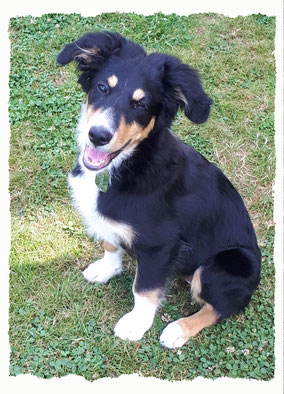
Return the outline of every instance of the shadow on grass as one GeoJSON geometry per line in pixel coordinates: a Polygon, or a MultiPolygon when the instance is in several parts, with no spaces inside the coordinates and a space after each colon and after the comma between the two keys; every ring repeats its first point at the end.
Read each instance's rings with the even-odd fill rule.
{"type": "MultiPolygon", "coordinates": [[[[243,314],[205,330],[179,350],[171,350],[162,348],[159,343],[159,335],[168,322],[195,312],[199,308],[191,301],[188,285],[180,279],[174,280],[168,292],[167,301],[158,312],[153,326],[141,341],[133,342],[123,341],[113,336],[113,328],[117,320],[133,307],[132,284],[136,267],[132,260],[127,259],[125,271],[119,276],[112,279],[106,284],[87,284],[83,278],[80,269],[90,262],[66,255],[58,259],[51,260],[44,263],[19,264],[11,269],[10,290],[10,329],[11,357],[10,374],[15,376],[21,373],[31,373],[42,378],[60,377],[71,373],[84,376],[88,381],[104,377],[114,377],[123,374],[136,373],[171,380],[193,379],[198,376],[213,378],[224,376],[263,379],[272,379],[274,371],[273,344],[273,321],[268,321],[267,316],[273,315],[273,306],[267,307],[268,297],[260,290],[255,293],[252,303],[243,314]]],[[[266,286],[265,278],[260,285],[266,286]]]]}

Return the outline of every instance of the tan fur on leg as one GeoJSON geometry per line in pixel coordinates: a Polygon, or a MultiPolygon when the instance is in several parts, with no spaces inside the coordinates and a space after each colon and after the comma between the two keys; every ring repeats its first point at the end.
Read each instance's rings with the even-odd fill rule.
{"type": "Polygon", "coordinates": [[[114,329],[115,335],[125,340],[126,339],[134,341],[141,339],[147,330],[149,330],[152,325],[155,315],[157,309],[159,305],[159,299],[160,290],[147,291],[136,293],[133,289],[134,295],[134,307],[131,312],[128,313],[121,318],[116,325],[114,329]]]}
{"type": "Polygon", "coordinates": [[[103,244],[104,249],[109,252],[116,252],[118,249],[111,244],[105,241],[103,244]]]}
{"type": "Polygon", "coordinates": [[[141,292],[138,291],[136,286],[137,282],[137,278],[139,274],[138,270],[138,266],[137,266],[134,280],[132,288],[133,293],[138,295],[139,296],[147,298],[152,304],[156,304],[156,305],[160,304],[161,301],[164,293],[162,289],[148,290],[141,292]]]}
{"type": "Polygon", "coordinates": [[[162,291],[160,289],[156,289],[158,290],[147,291],[140,293],[135,293],[141,297],[145,297],[149,302],[155,305],[159,305],[160,302],[162,298],[161,293],[162,295],[162,291]]]}
{"type": "Polygon", "coordinates": [[[201,279],[202,272],[201,267],[195,271],[191,281],[191,293],[193,298],[199,303],[204,303],[202,299],[200,298],[201,288],[202,290],[201,279]]]}
{"type": "Polygon", "coordinates": [[[182,318],[169,324],[163,331],[160,338],[160,341],[162,345],[168,348],[177,348],[182,346],[188,341],[190,337],[194,336],[200,332],[204,328],[210,326],[218,321],[218,315],[210,304],[205,304],[200,311],[189,317],[182,318]]]}
{"type": "Polygon", "coordinates": [[[179,319],[177,322],[182,329],[185,339],[188,340],[192,336],[197,335],[203,328],[208,327],[214,324],[218,321],[218,315],[210,304],[205,304],[200,311],[191,316],[184,318],[179,319]]]}

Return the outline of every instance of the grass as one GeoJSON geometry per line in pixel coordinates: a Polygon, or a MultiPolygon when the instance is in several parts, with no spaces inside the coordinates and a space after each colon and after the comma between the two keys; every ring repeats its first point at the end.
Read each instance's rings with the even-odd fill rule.
{"type": "Polygon", "coordinates": [[[13,18],[10,22],[11,55],[10,98],[11,147],[10,154],[11,235],[10,272],[10,318],[9,331],[11,348],[10,371],[11,376],[29,373],[45,378],[58,377],[70,374],[82,375],[88,380],[134,373],[170,380],[194,379],[197,375],[215,379],[222,376],[269,380],[274,376],[274,275],[273,252],[274,235],[272,186],[275,172],[274,141],[274,103],[275,71],[274,48],[275,18],[259,15],[231,18],[215,14],[204,14],[184,16],[156,14],[150,16],[110,13],[87,19],[79,15],[50,14],[35,18],[30,16],[13,18]],[[142,340],[134,343],[124,342],[113,336],[112,330],[117,320],[133,306],[131,289],[136,265],[130,258],[125,258],[125,272],[105,285],[89,285],[83,280],[80,269],[103,254],[101,246],[87,238],[76,212],[71,207],[65,177],[74,164],[76,154],[75,131],[78,113],[84,96],[76,82],[77,78],[74,65],[63,68],[56,65],[56,55],[66,43],[76,39],[85,32],[105,29],[116,30],[146,47],[147,51],[161,51],[176,55],[200,71],[206,90],[214,101],[214,108],[208,122],[200,127],[191,124],[180,112],[172,128],[180,137],[222,168],[242,195],[253,220],[263,255],[262,279],[250,305],[243,314],[204,330],[179,350],[169,350],[161,347],[158,340],[161,332],[168,322],[197,311],[198,307],[190,298],[188,286],[180,280],[174,281],[151,329],[142,340]]]}

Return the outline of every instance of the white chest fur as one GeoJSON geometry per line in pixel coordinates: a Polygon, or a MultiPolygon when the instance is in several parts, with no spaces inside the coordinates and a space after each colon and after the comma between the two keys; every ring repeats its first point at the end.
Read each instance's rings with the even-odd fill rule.
{"type": "Polygon", "coordinates": [[[118,247],[122,241],[126,246],[131,247],[134,235],[133,229],[130,225],[120,222],[116,222],[109,218],[102,216],[97,209],[97,202],[99,191],[95,182],[95,172],[87,170],[81,175],[74,176],[70,173],[68,177],[68,182],[70,187],[73,203],[79,212],[86,227],[87,232],[89,236],[98,238],[106,241],[117,247],[118,247]]]}

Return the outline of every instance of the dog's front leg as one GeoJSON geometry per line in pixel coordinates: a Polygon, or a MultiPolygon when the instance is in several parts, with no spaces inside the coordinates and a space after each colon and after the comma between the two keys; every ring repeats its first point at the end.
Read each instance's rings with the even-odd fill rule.
{"type": "Polygon", "coordinates": [[[138,259],[138,263],[135,280],[133,285],[134,303],[134,308],[128,313],[123,316],[117,323],[114,329],[114,334],[121,339],[134,341],[139,340],[143,337],[146,331],[149,330],[153,323],[156,312],[163,298],[165,288],[166,278],[165,271],[161,265],[159,257],[157,255],[155,261],[153,261],[153,257],[148,259],[148,261],[138,259]]]}
{"type": "Polygon", "coordinates": [[[122,263],[123,249],[120,247],[116,247],[104,241],[104,248],[105,250],[103,258],[92,263],[83,271],[83,275],[86,280],[91,283],[95,283],[96,282],[101,283],[105,283],[114,276],[119,275],[122,271],[122,263]]]}
{"type": "Polygon", "coordinates": [[[152,325],[155,315],[157,309],[159,305],[159,290],[153,290],[143,293],[136,293],[134,290],[134,307],[131,312],[124,315],[117,323],[114,329],[115,335],[124,340],[129,339],[127,340],[135,341],[139,340],[143,337],[145,333],[152,325]]]}

